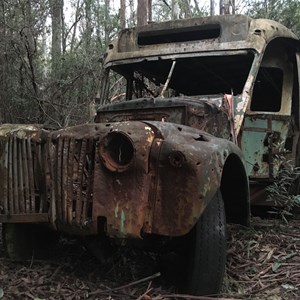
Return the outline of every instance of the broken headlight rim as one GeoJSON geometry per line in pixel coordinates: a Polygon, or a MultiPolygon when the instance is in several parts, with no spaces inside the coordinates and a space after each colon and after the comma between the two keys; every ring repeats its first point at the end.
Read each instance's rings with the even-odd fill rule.
{"type": "Polygon", "coordinates": [[[122,172],[126,171],[129,167],[133,160],[135,151],[132,140],[130,138],[125,132],[114,131],[109,133],[100,141],[99,148],[99,154],[102,161],[105,167],[109,170],[113,172],[122,172]]]}

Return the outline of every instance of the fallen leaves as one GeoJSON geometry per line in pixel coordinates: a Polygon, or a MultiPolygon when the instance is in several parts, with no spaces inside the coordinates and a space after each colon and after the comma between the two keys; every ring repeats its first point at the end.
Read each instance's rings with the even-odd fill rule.
{"type": "Polygon", "coordinates": [[[254,299],[296,299],[300,298],[299,287],[300,289],[300,222],[295,220],[283,226],[278,220],[269,220],[253,219],[253,227],[249,228],[242,228],[232,225],[230,228],[230,245],[228,253],[227,281],[228,285],[225,289],[225,294],[235,295],[245,299],[249,298],[254,299]]]}
{"type": "MultiPolygon", "coordinates": [[[[110,265],[104,268],[94,258],[90,256],[82,246],[73,241],[67,243],[48,261],[40,261],[36,260],[23,264],[13,263],[4,258],[0,250],[0,300],[20,299],[47,300],[61,299],[130,300],[169,300],[173,299],[182,300],[193,300],[205,298],[176,294],[174,289],[165,282],[157,273],[155,255],[136,249],[127,249],[110,265]]],[[[233,225],[229,225],[229,235],[227,273],[224,283],[223,294],[218,297],[244,299],[284,300],[300,298],[300,221],[293,221],[286,225],[282,225],[276,220],[267,220],[253,219],[253,227],[247,228],[233,225]]]]}

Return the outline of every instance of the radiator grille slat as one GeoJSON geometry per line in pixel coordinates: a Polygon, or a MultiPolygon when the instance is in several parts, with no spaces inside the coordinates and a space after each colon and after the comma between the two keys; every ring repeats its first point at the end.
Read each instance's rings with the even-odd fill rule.
{"type": "Polygon", "coordinates": [[[58,218],[61,220],[63,220],[62,209],[62,192],[61,194],[62,188],[62,153],[63,143],[63,139],[59,139],[58,142],[57,153],[57,157],[56,180],[56,194],[57,208],[58,218]]]}
{"type": "Polygon", "coordinates": [[[8,182],[9,196],[8,200],[9,206],[9,213],[14,213],[14,199],[13,194],[14,196],[13,185],[13,140],[11,137],[9,140],[9,144],[8,161],[9,164],[8,169],[8,182]]]}
{"type": "Polygon", "coordinates": [[[1,178],[1,185],[3,190],[1,194],[1,202],[3,206],[3,213],[8,215],[27,214],[32,213],[45,212],[46,208],[42,208],[40,204],[36,204],[40,198],[47,198],[44,173],[41,166],[42,156],[42,144],[33,141],[29,138],[19,138],[15,136],[8,136],[5,141],[4,150],[1,157],[3,178],[1,178]]]}
{"type": "Polygon", "coordinates": [[[92,197],[93,181],[94,175],[93,177],[95,159],[94,158],[94,154],[95,149],[93,144],[93,140],[89,140],[89,148],[92,149],[92,155],[88,156],[87,159],[87,178],[89,178],[86,183],[86,200],[84,203],[83,211],[83,215],[86,215],[91,216],[92,214],[92,197]]]}
{"type": "Polygon", "coordinates": [[[25,213],[25,193],[23,177],[23,171],[22,164],[23,160],[22,151],[22,140],[21,140],[17,143],[17,160],[16,162],[18,169],[17,168],[18,185],[19,203],[20,213],[25,213]]]}
{"type": "Polygon", "coordinates": [[[50,208],[50,217],[51,223],[55,223],[57,217],[56,212],[57,211],[55,198],[56,200],[56,188],[54,182],[55,182],[55,178],[54,173],[56,169],[56,154],[54,145],[52,143],[50,137],[48,140],[47,146],[48,151],[47,155],[49,158],[49,172],[50,170],[49,186],[51,195],[50,208]]]}
{"type": "Polygon", "coordinates": [[[51,174],[52,198],[52,212],[55,216],[55,221],[82,226],[86,224],[91,218],[92,192],[91,194],[94,163],[94,152],[95,144],[93,139],[84,138],[79,140],[72,137],[58,137],[57,140],[52,141],[53,145],[50,149],[50,160],[51,164],[50,168],[51,174]]]}
{"type": "Polygon", "coordinates": [[[48,188],[46,178],[48,169],[47,168],[47,148],[44,142],[42,145],[41,143],[41,147],[38,147],[39,157],[39,164],[40,164],[39,168],[41,173],[39,186],[40,188],[40,199],[39,212],[41,213],[45,211],[48,207],[48,202],[49,204],[48,197],[48,188]]]}
{"type": "Polygon", "coordinates": [[[83,180],[84,172],[84,168],[86,160],[86,154],[87,142],[85,138],[81,143],[78,161],[78,169],[77,176],[78,174],[77,181],[77,190],[76,209],[76,222],[79,223],[81,222],[82,211],[82,207],[84,199],[83,194],[83,184],[84,184],[83,180]]]}
{"type": "Polygon", "coordinates": [[[26,141],[24,138],[22,141],[22,149],[23,155],[22,159],[23,169],[24,187],[25,195],[25,209],[26,213],[30,213],[31,209],[30,202],[30,191],[29,174],[28,157],[27,153],[28,153],[26,145],[26,141]]]}
{"type": "Polygon", "coordinates": [[[68,212],[69,199],[68,190],[68,181],[69,183],[68,174],[68,165],[69,145],[69,138],[65,138],[63,141],[63,145],[62,162],[62,206],[63,218],[64,220],[68,220],[68,216],[67,218],[68,212]]]}
{"type": "Polygon", "coordinates": [[[73,162],[75,151],[75,142],[74,138],[71,138],[69,142],[69,149],[67,165],[67,185],[66,189],[68,194],[67,205],[67,220],[69,223],[72,222],[73,214],[73,179],[72,181],[73,175],[73,162]]]}
{"type": "Polygon", "coordinates": [[[36,212],[35,207],[35,198],[34,179],[34,173],[33,162],[32,151],[31,142],[28,138],[27,142],[28,150],[28,165],[30,166],[28,172],[30,188],[30,212],[36,212]]]}
{"type": "Polygon", "coordinates": [[[9,163],[9,159],[8,155],[9,151],[9,142],[8,140],[5,144],[4,157],[4,161],[3,168],[4,166],[3,173],[4,171],[3,185],[3,196],[1,200],[0,198],[0,202],[2,199],[3,203],[3,207],[5,213],[6,212],[9,210],[8,205],[8,200],[9,196],[8,191],[8,173],[9,167],[8,169],[9,163]]]}
{"type": "Polygon", "coordinates": [[[16,200],[14,204],[15,204],[15,210],[18,214],[20,212],[19,207],[19,200],[18,181],[18,170],[17,163],[18,165],[17,148],[17,141],[15,136],[12,141],[13,155],[12,161],[13,167],[13,172],[12,176],[13,182],[13,195],[15,200],[16,200]]]}

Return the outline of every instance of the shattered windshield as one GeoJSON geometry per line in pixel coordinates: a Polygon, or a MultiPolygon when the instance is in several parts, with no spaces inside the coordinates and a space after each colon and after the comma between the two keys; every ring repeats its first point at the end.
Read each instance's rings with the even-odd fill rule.
{"type": "Polygon", "coordinates": [[[185,57],[173,59],[152,58],[151,60],[146,58],[135,62],[119,64],[111,67],[111,69],[120,74],[119,78],[115,77],[113,87],[117,82],[121,83],[122,76],[125,80],[124,84],[126,87],[123,92],[117,92],[110,86],[110,99],[115,98],[121,98],[132,99],[144,97],[153,97],[164,96],[166,92],[168,96],[175,96],[184,95],[188,96],[222,94],[241,94],[250,71],[254,56],[253,52],[241,51],[237,54],[233,55],[220,55],[185,57]]]}

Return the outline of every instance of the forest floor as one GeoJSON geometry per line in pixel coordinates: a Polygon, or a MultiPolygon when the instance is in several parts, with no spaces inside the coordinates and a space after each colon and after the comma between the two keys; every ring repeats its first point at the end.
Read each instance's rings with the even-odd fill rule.
{"type": "MultiPolygon", "coordinates": [[[[196,299],[200,298],[176,294],[173,288],[166,284],[155,268],[155,255],[136,249],[123,249],[122,254],[110,264],[103,268],[97,260],[87,252],[85,248],[74,240],[63,239],[57,251],[50,260],[33,260],[22,264],[11,262],[3,256],[3,250],[0,250],[0,300],[15,299],[96,299],[115,300],[134,299],[139,300],[196,299]]],[[[292,220],[287,224],[279,220],[253,218],[251,227],[247,228],[229,224],[228,257],[226,275],[222,293],[219,297],[229,299],[267,299],[271,300],[290,299],[300,299],[300,220],[292,220]]],[[[1,240],[0,241],[0,249],[2,249],[1,240]]]]}

